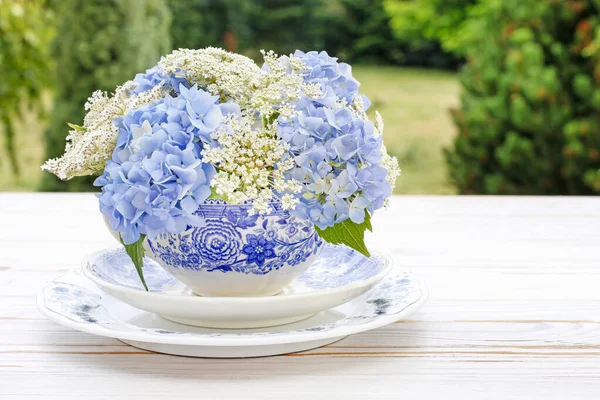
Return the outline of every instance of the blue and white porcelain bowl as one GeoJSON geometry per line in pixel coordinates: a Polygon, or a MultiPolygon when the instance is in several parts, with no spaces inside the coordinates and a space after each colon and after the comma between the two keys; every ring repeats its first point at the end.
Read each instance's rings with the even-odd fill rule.
{"type": "Polygon", "coordinates": [[[222,201],[209,200],[198,208],[196,214],[204,217],[206,224],[201,227],[190,227],[185,231],[176,235],[166,233],[145,241],[145,254],[154,260],[169,273],[192,289],[194,293],[204,296],[271,296],[280,292],[302,274],[316,259],[324,241],[319,237],[310,221],[297,218],[281,208],[280,202],[270,203],[271,211],[260,215],[250,213],[251,204],[236,205],[228,204],[222,201]]]}

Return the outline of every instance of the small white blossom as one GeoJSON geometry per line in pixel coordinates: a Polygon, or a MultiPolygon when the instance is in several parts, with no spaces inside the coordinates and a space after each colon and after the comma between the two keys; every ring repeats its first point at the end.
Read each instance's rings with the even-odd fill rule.
{"type": "Polygon", "coordinates": [[[401,172],[397,158],[388,154],[385,146],[382,144],[382,155],[381,166],[388,171],[386,178],[391,185],[392,191],[395,187],[397,178],[400,176],[401,172]]]}
{"type": "Polygon", "coordinates": [[[384,129],[384,122],[382,117],[378,111],[375,111],[376,118],[375,121],[375,136],[379,136],[383,135],[384,129]]]}
{"type": "Polygon", "coordinates": [[[286,210],[294,210],[299,201],[299,199],[288,193],[287,193],[282,196],[281,200],[282,208],[286,210]]]}
{"type": "MultiPolygon", "coordinates": [[[[389,155],[386,148],[384,144],[382,144],[382,155],[381,166],[389,171],[386,177],[392,188],[392,191],[395,187],[397,178],[400,176],[401,172],[397,158],[389,155]]],[[[374,132],[376,136],[381,136],[384,132],[384,122],[382,117],[377,110],[374,115],[376,116],[374,125],[376,130],[374,132]]]]}
{"type": "Polygon", "coordinates": [[[296,113],[292,103],[298,100],[305,94],[310,93],[310,97],[317,98],[323,96],[318,85],[304,83],[303,76],[297,72],[303,71],[306,67],[301,60],[292,55],[288,56],[279,56],[272,51],[265,52],[261,50],[265,63],[265,68],[268,73],[263,76],[261,80],[260,87],[251,94],[250,108],[254,109],[259,112],[266,120],[270,120],[272,115],[281,116],[286,119],[290,119],[294,117],[296,113]]]}

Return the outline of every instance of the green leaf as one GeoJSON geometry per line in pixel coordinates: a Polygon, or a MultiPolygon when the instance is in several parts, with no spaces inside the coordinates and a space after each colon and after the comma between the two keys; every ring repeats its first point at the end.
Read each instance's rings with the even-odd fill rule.
{"type": "Polygon", "coordinates": [[[270,124],[271,124],[279,117],[280,113],[281,112],[275,112],[269,117],[268,122],[270,124]]]}
{"type": "Polygon", "coordinates": [[[315,226],[316,231],[323,240],[332,244],[344,244],[356,250],[365,256],[370,257],[370,254],[364,242],[364,234],[366,229],[372,231],[372,227],[369,213],[365,211],[365,219],[363,223],[358,224],[348,219],[331,227],[322,230],[315,226]]]}
{"type": "Polygon", "coordinates": [[[72,129],[77,131],[81,131],[83,132],[87,130],[85,127],[74,124],[67,122],[67,125],[72,129]]]}
{"type": "Polygon", "coordinates": [[[366,210],[365,213],[365,219],[363,223],[365,225],[366,229],[372,232],[373,232],[372,224],[371,223],[370,215],[366,210]]]}
{"type": "Polygon", "coordinates": [[[124,246],[126,251],[133,263],[137,271],[144,288],[148,291],[148,288],[143,275],[143,262],[144,252],[143,243],[146,236],[142,234],[138,241],[128,245],[124,243],[121,234],[120,237],[120,241],[124,246]]]}

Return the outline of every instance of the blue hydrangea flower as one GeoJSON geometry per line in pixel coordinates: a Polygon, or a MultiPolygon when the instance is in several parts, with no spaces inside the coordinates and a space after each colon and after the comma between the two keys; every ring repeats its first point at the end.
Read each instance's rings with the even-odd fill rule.
{"type": "Polygon", "coordinates": [[[119,135],[112,159],[108,162],[103,175],[94,182],[103,189],[99,196],[101,212],[108,218],[111,228],[120,233],[126,244],[135,243],[143,233],[151,238],[165,232],[174,234],[182,232],[189,226],[198,226],[204,223],[201,217],[194,214],[199,204],[205,201],[211,193],[209,183],[216,172],[214,166],[202,162],[200,153],[203,145],[202,139],[217,128],[223,117],[217,98],[196,87],[188,88],[180,84],[178,97],[167,96],[155,104],[135,110],[115,121],[119,129],[119,135]]]}
{"type": "Polygon", "coordinates": [[[302,74],[306,83],[319,84],[323,97],[316,99],[305,97],[294,103],[299,115],[290,120],[279,118],[278,136],[290,145],[290,155],[295,161],[297,167],[288,172],[289,177],[304,183],[304,190],[298,197],[300,201],[293,213],[302,218],[308,218],[322,230],[349,218],[356,223],[364,222],[366,212],[372,213],[383,206],[385,200],[391,193],[391,186],[387,179],[387,170],[380,166],[382,158],[382,137],[376,136],[373,123],[362,119],[350,107],[356,97],[361,96],[366,111],[370,104],[367,98],[358,93],[358,82],[352,75],[350,66],[339,62],[325,52],[304,52],[296,51],[294,55],[302,60],[308,67],[302,74]]]}
{"type": "Polygon", "coordinates": [[[306,81],[312,83],[319,83],[324,94],[323,98],[317,100],[318,103],[328,107],[334,107],[336,102],[341,99],[345,99],[350,104],[354,97],[358,95],[359,82],[352,76],[350,64],[342,63],[338,63],[336,57],[331,57],[324,51],[319,52],[313,51],[305,53],[299,50],[295,50],[294,56],[302,60],[309,68],[302,73],[306,81]]]}
{"type": "Polygon", "coordinates": [[[167,75],[156,66],[143,73],[136,74],[136,75],[133,81],[134,89],[130,92],[136,95],[149,90],[161,84],[165,85],[172,89],[178,93],[181,86],[188,87],[187,80],[184,78],[173,75],[167,75]]]}

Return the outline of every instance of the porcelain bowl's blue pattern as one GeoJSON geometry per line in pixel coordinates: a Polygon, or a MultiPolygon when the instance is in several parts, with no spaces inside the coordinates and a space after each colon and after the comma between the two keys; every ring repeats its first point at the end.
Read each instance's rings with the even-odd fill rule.
{"type": "Polygon", "coordinates": [[[233,205],[218,201],[209,201],[200,206],[195,213],[205,218],[205,225],[201,227],[192,227],[177,235],[163,234],[153,239],[145,240],[146,255],[158,262],[163,268],[192,289],[195,293],[206,296],[267,296],[276,294],[302,274],[315,260],[323,244],[310,221],[296,218],[281,208],[280,203],[271,203],[269,213],[251,215],[251,204],[233,205]]]}

